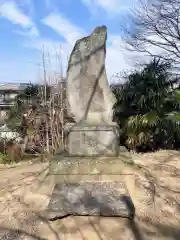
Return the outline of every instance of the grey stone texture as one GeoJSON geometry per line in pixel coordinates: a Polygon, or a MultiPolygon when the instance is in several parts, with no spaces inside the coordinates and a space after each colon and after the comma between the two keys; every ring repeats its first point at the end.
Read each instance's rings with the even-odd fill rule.
{"type": "Polygon", "coordinates": [[[69,110],[74,117],[76,122],[84,121],[97,124],[100,123],[109,123],[112,121],[112,117],[113,113],[112,108],[115,102],[115,98],[111,91],[107,78],[105,67],[106,45],[107,34],[107,30],[106,26],[102,26],[95,29],[90,36],[82,38],[76,42],[73,50],[70,56],[67,73],[67,94],[68,98],[69,110]]]}
{"type": "Polygon", "coordinates": [[[79,181],[84,180],[82,181],[88,180],[88,177],[92,176],[93,180],[97,176],[100,180],[100,176],[104,175],[105,176],[110,176],[111,179],[115,176],[122,180],[124,176],[124,170],[127,174],[127,171],[125,171],[127,165],[128,164],[124,163],[124,160],[128,161],[132,160],[131,156],[128,156],[120,154],[118,157],[84,157],[86,158],[80,157],[73,157],[63,156],[61,153],[60,155],[56,155],[52,160],[49,167],[49,175],[52,175],[57,176],[56,181],[56,182],[60,183],[64,181],[70,181],[72,176],[75,176],[71,179],[77,181],[79,181]]]}
{"type": "Polygon", "coordinates": [[[132,220],[135,212],[133,204],[126,185],[126,179],[131,177],[131,182],[133,182],[133,175],[126,170],[127,165],[122,162],[121,158],[105,157],[91,158],[56,156],[54,160],[52,160],[50,165],[49,174],[54,176],[55,182],[55,187],[49,204],[47,210],[42,214],[50,220],[54,220],[58,218],[62,218],[69,215],[113,216],[126,217],[132,220]]]}
{"type": "Polygon", "coordinates": [[[96,125],[84,124],[78,124],[80,125],[72,124],[66,125],[66,130],[68,133],[67,149],[68,153],[72,156],[118,156],[119,152],[119,140],[118,136],[119,132],[119,128],[117,124],[115,123],[111,123],[111,125],[103,124],[96,125]]]}
{"type": "Polygon", "coordinates": [[[92,216],[115,216],[126,217],[132,219],[134,216],[135,210],[128,193],[123,183],[123,182],[104,182],[96,181],[98,182],[91,181],[93,182],[82,182],[66,183],[56,184],[51,199],[48,210],[46,212],[46,216],[49,220],[53,220],[65,217],[69,215],[92,216]]]}

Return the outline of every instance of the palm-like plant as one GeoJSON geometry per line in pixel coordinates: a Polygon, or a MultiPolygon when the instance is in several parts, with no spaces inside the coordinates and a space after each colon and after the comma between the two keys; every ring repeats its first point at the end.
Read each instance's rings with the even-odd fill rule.
{"type": "Polygon", "coordinates": [[[180,128],[178,127],[180,123],[180,93],[178,90],[174,90],[173,86],[177,81],[170,72],[171,68],[171,64],[166,62],[161,61],[158,59],[154,59],[140,71],[137,71],[129,75],[125,84],[117,86],[112,89],[117,99],[116,103],[114,106],[114,116],[116,120],[120,125],[123,130],[122,133],[122,139],[129,148],[136,149],[139,147],[146,147],[154,148],[158,146],[162,147],[175,145],[178,140],[180,141],[180,128]]]}

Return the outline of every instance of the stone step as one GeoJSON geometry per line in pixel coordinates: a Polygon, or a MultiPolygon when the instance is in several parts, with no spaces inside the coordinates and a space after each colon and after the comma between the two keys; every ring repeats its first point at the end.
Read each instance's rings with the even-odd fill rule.
{"type": "Polygon", "coordinates": [[[124,182],[117,181],[119,182],[91,181],[81,181],[79,182],[67,182],[56,184],[49,204],[44,214],[49,220],[53,220],[65,217],[69,215],[90,216],[104,216],[108,217],[113,216],[125,217],[131,219],[133,219],[135,212],[134,206],[131,200],[131,198],[126,187],[124,182]]]}
{"type": "Polygon", "coordinates": [[[132,159],[128,156],[124,155],[117,158],[104,157],[100,158],[69,158],[65,157],[61,159],[58,160],[57,156],[56,159],[51,161],[49,172],[50,175],[59,175],[63,174],[67,175],[78,174],[90,174],[95,175],[100,174],[104,175],[108,174],[113,175],[123,174],[126,170],[128,166],[129,165],[124,163],[132,159]]]}
{"type": "Polygon", "coordinates": [[[109,182],[120,181],[127,181],[124,179],[132,178],[130,179],[134,179],[134,175],[129,173],[129,174],[114,175],[102,174],[74,174],[70,175],[72,174],[65,175],[67,174],[55,175],[54,177],[55,183],[63,183],[64,181],[69,182],[87,181],[85,182],[93,181],[105,181],[109,182]]]}

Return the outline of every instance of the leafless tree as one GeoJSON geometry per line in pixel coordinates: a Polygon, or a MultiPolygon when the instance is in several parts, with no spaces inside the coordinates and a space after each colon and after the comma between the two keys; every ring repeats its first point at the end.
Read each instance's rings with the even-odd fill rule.
{"type": "Polygon", "coordinates": [[[122,27],[123,33],[123,39],[126,45],[126,49],[136,52],[143,53],[143,55],[147,54],[148,56],[159,57],[163,58],[165,60],[172,61],[177,67],[180,62],[180,0],[153,0],[147,1],[143,0],[139,0],[140,6],[135,10],[130,13],[131,24],[122,27]]]}

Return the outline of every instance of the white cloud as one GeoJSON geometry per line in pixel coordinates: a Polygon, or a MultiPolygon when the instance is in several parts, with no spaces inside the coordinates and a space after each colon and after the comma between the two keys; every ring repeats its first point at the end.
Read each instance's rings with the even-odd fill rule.
{"type": "Polygon", "coordinates": [[[70,53],[72,49],[69,43],[63,43],[47,39],[42,39],[36,38],[38,39],[32,39],[28,42],[26,42],[25,46],[29,48],[31,48],[35,49],[39,51],[39,61],[41,62],[40,67],[42,67],[42,61],[43,53],[45,58],[46,69],[49,73],[52,72],[60,73],[61,69],[62,67],[62,71],[61,75],[66,76],[66,72],[68,60],[70,53]]]}
{"type": "Polygon", "coordinates": [[[81,0],[88,8],[92,10],[93,9],[97,7],[101,7],[105,9],[107,11],[114,11],[112,12],[119,10],[116,8],[119,8],[119,1],[117,0],[81,0]]]}
{"type": "Polygon", "coordinates": [[[11,2],[7,2],[3,3],[0,7],[0,12],[1,16],[16,24],[18,24],[26,28],[32,26],[32,23],[29,18],[19,11],[18,7],[13,1],[11,2]]]}
{"type": "MultiPolygon", "coordinates": [[[[44,40],[37,39],[35,40],[36,39],[32,40],[26,43],[26,46],[35,49],[39,51],[39,60],[42,61],[43,48],[45,54],[46,66],[48,70],[48,72],[60,72],[60,64],[62,64],[62,72],[63,76],[66,76],[66,73],[69,56],[72,50],[73,46],[66,42],[67,43],[61,43],[56,41],[44,39],[44,40]],[[50,64],[49,62],[50,59],[50,64]]],[[[130,70],[132,67],[132,62],[128,61],[125,55],[125,54],[120,46],[122,42],[121,37],[117,35],[111,35],[108,37],[107,46],[106,67],[108,77],[109,81],[115,81],[116,79],[117,78],[112,76],[116,74],[123,70],[130,70]]]]}
{"type": "Polygon", "coordinates": [[[35,27],[37,26],[32,26],[32,27],[22,31],[23,30],[13,30],[13,32],[23,36],[26,37],[34,39],[35,38],[39,37],[39,32],[37,28],[35,27]]]}
{"type": "Polygon", "coordinates": [[[43,24],[51,28],[64,38],[64,41],[60,42],[44,39],[37,39],[29,44],[28,45],[42,52],[44,47],[44,49],[46,56],[50,53],[51,66],[48,66],[50,69],[56,72],[59,72],[60,66],[58,65],[62,64],[62,68],[63,76],[66,76],[66,73],[69,56],[76,41],[77,40],[87,35],[87,33],[82,29],[78,27],[72,23],[67,19],[61,15],[59,14],[52,13],[44,19],[42,21],[43,24]]]}
{"type": "MultiPolygon", "coordinates": [[[[32,0],[14,0],[19,7],[26,10],[30,16],[33,16],[35,13],[35,5],[34,7],[35,2],[32,0]]],[[[11,1],[13,0],[9,0],[11,1]]]]}
{"type": "Polygon", "coordinates": [[[80,28],[71,23],[70,21],[61,15],[58,15],[54,13],[52,13],[44,19],[43,18],[42,23],[50,27],[56,31],[58,33],[70,44],[74,44],[76,40],[86,35],[86,32],[80,28]]]}
{"type": "Polygon", "coordinates": [[[13,1],[7,1],[9,2],[4,2],[4,3],[0,5],[0,16],[5,18],[15,24],[17,24],[24,28],[29,30],[29,34],[38,35],[38,31],[35,25],[30,18],[23,13],[19,8],[17,4],[13,1]]]}
{"type": "MultiPolygon", "coordinates": [[[[60,15],[52,14],[51,14],[42,21],[44,24],[50,27],[56,31],[56,32],[62,36],[63,36],[66,41],[61,44],[63,51],[61,52],[63,56],[64,66],[68,67],[67,66],[67,59],[69,55],[72,50],[75,41],[90,34],[86,32],[82,29],[78,27],[65,18],[60,15]]],[[[107,52],[106,63],[107,73],[110,81],[112,75],[117,73],[121,70],[129,69],[131,67],[130,66],[126,61],[122,52],[122,50],[120,47],[122,40],[120,36],[116,35],[110,35],[108,36],[107,47],[107,52]]],[[[52,49],[51,43],[46,41],[43,45],[48,47],[48,49],[52,49]]],[[[57,46],[57,43],[54,44],[57,46]]],[[[38,45],[36,42],[36,46],[38,45]]]]}
{"type": "MultiPolygon", "coordinates": [[[[124,50],[123,46],[123,42],[121,36],[112,34],[109,34],[107,42],[107,50],[106,63],[106,67],[108,75],[110,81],[115,81],[117,80],[115,76],[113,76],[117,74],[121,71],[134,69],[133,68],[132,62],[128,60],[128,56],[126,51],[124,50]]],[[[132,59],[132,56],[131,57],[132,59]]]]}
{"type": "Polygon", "coordinates": [[[136,0],[127,0],[129,1],[121,0],[81,0],[82,2],[91,12],[95,12],[99,7],[103,9],[108,13],[113,14],[117,14],[123,11],[124,10],[128,10],[126,9],[130,6],[136,5],[134,4],[138,1],[136,0]]]}
{"type": "MultiPolygon", "coordinates": [[[[83,29],[77,26],[60,14],[56,14],[56,12],[53,12],[42,20],[43,24],[51,28],[64,38],[64,41],[60,42],[49,39],[41,39],[37,28],[33,22],[30,17],[26,16],[15,2],[11,0],[3,3],[0,7],[0,15],[15,24],[18,24],[25,29],[17,31],[15,32],[26,37],[25,42],[23,46],[33,49],[35,49],[39,52],[37,60],[42,61],[42,55],[43,47],[45,52],[46,58],[46,62],[48,66],[48,70],[51,71],[60,72],[60,61],[62,64],[63,70],[63,74],[65,77],[67,67],[68,59],[76,40],[81,38],[90,34],[83,29]]],[[[121,37],[117,35],[113,35],[109,34],[107,44],[107,53],[106,62],[107,74],[110,81],[112,75],[117,73],[123,69],[129,69],[130,67],[126,61],[122,52],[120,46],[122,42],[121,37]]],[[[113,12],[119,2],[118,0],[111,0],[111,2],[108,0],[97,0],[97,4],[105,9],[113,12]],[[109,8],[109,4],[111,5],[109,8]]],[[[34,69],[37,70],[37,66],[34,65],[34,69]]],[[[95,1],[88,1],[94,3],[95,5],[95,1]]],[[[8,78],[9,74],[8,76],[3,77],[8,78]]],[[[30,68],[33,69],[32,65],[30,68]]]]}

